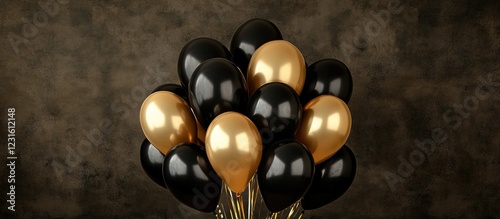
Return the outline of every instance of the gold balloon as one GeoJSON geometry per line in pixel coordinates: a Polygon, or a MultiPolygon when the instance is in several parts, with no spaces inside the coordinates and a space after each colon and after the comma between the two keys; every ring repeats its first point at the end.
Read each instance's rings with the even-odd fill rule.
{"type": "Polygon", "coordinates": [[[180,143],[196,143],[197,130],[196,121],[192,114],[189,106],[184,100],[173,93],[166,91],[158,91],[148,96],[143,103],[140,110],[140,123],[143,131],[146,137],[159,151],[165,155],[174,146],[180,143]]]}
{"type": "Polygon", "coordinates": [[[306,73],[305,61],[301,53],[294,45],[287,41],[281,40],[274,40],[266,43],[259,47],[252,56],[249,65],[247,73],[247,81],[250,94],[263,85],[270,82],[281,82],[289,85],[300,95],[304,85],[306,73]]]}
{"type": "Polygon", "coordinates": [[[206,133],[206,146],[207,155],[211,164],[216,172],[232,191],[239,193],[244,191],[250,180],[255,173],[259,165],[262,154],[262,141],[258,130],[251,120],[239,113],[235,112],[226,112],[216,117],[209,126],[206,133]]]}
{"type": "Polygon", "coordinates": [[[311,100],[304,108],[302,121],[295,136],[296,140],[304,144],[309,149],[313,156],[316,165],[324,161],[336,153],[345,143],[350,133],[352,120],[348,106],[339,98],[331,95],[322,95],[311,100]]]}

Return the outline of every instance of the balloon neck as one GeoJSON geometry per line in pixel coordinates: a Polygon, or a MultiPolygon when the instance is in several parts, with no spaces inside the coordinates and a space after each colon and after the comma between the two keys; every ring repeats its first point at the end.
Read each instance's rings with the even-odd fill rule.
{"type": "Polygon", "coordinates": [[[241,193],[236,193],[236,197],[239,198],[241,197],[241,193]]]}

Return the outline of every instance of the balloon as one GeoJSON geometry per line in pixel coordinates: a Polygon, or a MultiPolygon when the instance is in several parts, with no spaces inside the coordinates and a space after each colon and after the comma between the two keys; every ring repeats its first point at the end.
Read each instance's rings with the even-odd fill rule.
{"type": "Polygon", "coordinates": [[[265,149],[262,157],[262,161],[257,172],[260,190],[264,201],[266,205],[271,212],[278,212],[286,208],[301,199],[311,185],[315,170],[314,162],[313,158],[306,147],[297,141],[288,139],[276,143],[265,149]]]}
{"type": "Polygon", "coordinates": [[[180,97],[185,101],[188,103],[189,103],[188,96],[186,91],[182,86],[175,84],[165,84],[158,86],[152,93],[159,91],[168,91],[173,93],[180,97]]]}
{"type": "Polygon", "coordinates": [[[222,58],[232,60],[231,52],[226,48],[223,44],[216,40],[209,38],[204,37],[198,38],[192,40],[184,46],[180,54],[178,62],[178,72],[179,78],[183,87],[187,88],[188,85],[194,71],[201,63],[209,59],[214,58],[222,58]]]}
{"type": "Polygon", "coordinates": [[[206,132],[202,125],[200,124],[198,120],[196,121],[197,123],[197,136],[199,141],[204,144],[205,140],[206,132]]]}
{"type": "Polygon", "coordinates": [[[244,112],[245,107],[248,100],[248,91],[245,80],[241,72],[234,63],[222,58],[215,58],[203,62],[196,70],[191,79],[189,86],[189,100],[197,119],[204,128],[207,128],[210,123],[215,117],[224,112],[233,111],[244,112]]]}
{"type": "Polygon", "coordinates": [[[307,210],[316,209],[334,201],[343,195],[351,185],[354,180],[356,171],[356,162],[354,154],[347,146],[343,146],[336,154],[322,163],[317,165],[312,185],[301,201],[302,207],[307,210]]]}
{"type": "Polygon", "coordinates": [[[140,153],[141,164],[143,169],[151,180],[152,180],[159,185],[166,188],[165,181],[164,183],[162,169],[164,159],[164,155],[145,138],[141,146],[140,153]]]}
{"type": "Polygon", "coordinates": [[[207,129],[205,147],[207,151],[207,155],[214,169],[217,173],[230,189],[236,193],[240,193],[244,191],[250,180],[255,173],[261,160],[262,152],[262,142],[259,133],[257,129],[250,119],[239,113],[235,112],[226,112],[215,118],[207,129]]]}
{"type": "Polygon", "coordinates": [[[197,132],[196,121],[191,112],[187,103],[178,96],[171,92],[165,91],[158,91],[151,94],[144,100],[140,110],[140,123],[143,131],[146,137],[152,144],[158,148],[162,154],[166,154],[172,147],[180,143],[192,143],[196,141],[197,132]]]}
{"type": "Polygon", "coordinates": [[[234,62],[241,70],[245,76],[247,71],[250,60],[255,51],[262,45],[267,42],[275,40],[283,40],[281,33],[277,27],[271,22],[264,19],[256,18],[248,21],[243,24],[237,29],[232,38],[231,43],[230,50],[233,55],[234,62]]]}
{"type": "Polygon", "coordinates": [[[216,208],[219,201],[221,189],[221,181],[214,171],[209,162],[205,152],[200,146],[190,143],[184,143],[176,146],[167,154],[164,161],[163,172],[164,179],[167,186],[171,192],[179,201],[192,208],[204,212],[213,212],[216,208]]]}
{"type": "Polygon", "coordinates": [[[302,91],[306,75],[305,61],[299,50],[292,43],[282,40],[275,40],[264,44],[256,50],[250,61],[247,74],[247,78],[250,94],[254,92],[258,88],[263,85],[270,82],[280,82],[285,83],[292,87],[299,95],[302,91]]]}
{"type": "Polygon", "coordinates": [[[192,108],[191,107],[191,111],[196,121],[197,131],[197,136],[198,140],[197,142],[199,145],[204,147],[204,146],[206,131],[199,122],[192,108]]]}
{"type": "Polygon", "coordinates": [[[306,80],[301,95],[301,99],[303,104],[320,95],[328,94],[336,96],[343,100],[346,104],[349,101],[353,87],[353,83],[351,74],[348,68],[341,61],[333,59],[324,59],[314,63],[307,68],[306,80]]]}
{"type": "Polygon", "coordinates": [[[254,123],[260,132],[262,140],[266,146],[283,139],[292,139],[300,124],[302,117],[303,109],[298,97],[294,90],[289,86],[285,84],[277,82],[271,82],[257,89],[251,97],[249,101],[246,114],[254,123]]]}
{"type": "Polygon", "coordinates": [[[322,95],[311,100],[304,108],[303,118],[296,135],[295,139],[307,146],[314,158],[315,164],[319,164],[330,157],[342,147],[348,138],[351,128],[351,115],[348,107],[342,100],[337,97],[329,95],[322,95]]]}

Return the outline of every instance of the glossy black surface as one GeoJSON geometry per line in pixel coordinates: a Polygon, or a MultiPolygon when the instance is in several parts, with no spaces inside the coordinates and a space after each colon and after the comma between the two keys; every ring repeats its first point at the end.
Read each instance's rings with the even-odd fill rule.
{"type": "Polygon", "coordinates": [[[228,49],[224,45],[218,41],[210,38],[203,37],[194,39],[184,46],[179,56],[178,63],[178,75],[182,86],[187,87],[194,71],[201,63],[209,59],[214,58],[224,58],[232,61],[232,56],[228,49]]]}
{"type": "Polygon", "coordinates": [[[194,209],[204,212],[213,212],[217,205],[220,197],[221,185],[221,180],[217,175],[210,164],[205,151],[198,145],[189,143],[175,146],[166,156],[164,161],[163,172],[164,179],[167,186],[173,195],[182,203],[194,209]]]}
{"type": "Polygon", "coordinates": [[[334,156],[316,166],[316,172],[313,181],[313,183],[301,202],[303,208],[307,210],[315,209],[321,207],[334,201],[343,195],[351,185],[355,177],[356,171],[356,162],[354,154],[345,144],[334,156]]]}
{"type": "Polygon", "coordinates": [[[206,129],[212,120],[218,115],[224,112],[233,111],[244,113],[245,108],[248,100],[248,90],[246,82],[241,72],[234,63],[222,58],[214,58],[202,63],[196,70],[192,77],[189,87],[189,99],[192,109],[201,125],[206,129]]]}
{"type": "Polygon", "coordinates": [[[265,43],[274,40],[283,40],[281,33],[277,27],[271,22],[264,19],[256,18],[246,22],[239,27],[235,32],[232,38],[230,50],[233,55],[234,63],[240,68],[246,78],[246,74],[251,57],[258,48],[265,43]]]}
{"type": "Polygon", "coordinates": [[[283,140],[265,148],[259,168],[257,173],[260,190],[264,201],[269,210],[273,212],[277,212],[282,210],[299,200],[305,193],[311,184],[315,170],[314,161],[312,156],[304,145],[293,140],[283,140]]]}
{"type": "Polygon", "coordinates": [[[151,179],[156,183],[162,187],[166,188],[163,178],[162,168],[164,159],[164,155],[154,146],[145,138],[141,145],[140,154],[140,158],[142,167],[144,171],[149,177],[151,179]]]}
{"type": "Polygon", "coordinates": [[[353,87],[353,83],[351,73],[345,64],[338,60],[332,59],[323,59],[312,64],[307,68],[306,79],[301,95],[301,100],[304,105],[311,100],[316,97],[324,94],[328,94],[336,96],[343,100],[346,104],[350,99],[353,87]]]}
{"type": "Polygon", "coordinates": [[[260,133],[264,145],[269,145],[280,140],[287,139],[292,139],[300,124],[303,112],[303,108],[298,96],[294,90],[289,86],[283,83],[273,82],[264,85],[255,91],[249,99],[246,114],[254,123],[257,127],[260,133]]]}
{"type": "Polygon", "coordinates": [[[164,84],[159,86],[151,93],[153,93],[159,91],[168,91],[172,92],[177,95],[183,99],[188,103],[189,103],[187,91],[181,86],[176,84],[164,84]]]}

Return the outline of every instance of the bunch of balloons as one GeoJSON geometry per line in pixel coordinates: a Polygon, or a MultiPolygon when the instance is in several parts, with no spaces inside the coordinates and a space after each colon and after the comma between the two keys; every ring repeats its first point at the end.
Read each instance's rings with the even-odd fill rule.
{"type": "MultiPolygon", "coordinates": [[[[302,54],[292,43],[285,41],[276,25],[264,19],[252,19],[241,25],[234,33],[229,50],[221,43],[211,38],[197,38],[184,45],[178,61],[178,73],[181,85],[167,84],[159,86],[144,101],[140,110],[140,123],[146,138],[141,147],[141,165],[151,179],[161,186],[169,189],[178,200],[190,207],[203,212],[213,212],[218,208],[222,189],[234,192],[241,212],[241,194],[247,189],[259,192],[268,210],[273,213],[279,212],[291,206],[301,206],[306,210],[318,208],[335,200],[345,193],[353,181],[356,170],[356,161],[353,153],[345,144],[351,129],[351,116],[347,103],[351,97],[353,83],[349,69],[340,61],[333,59],[324,59],[307,66],[302,54]]],[[[250,202],[255,202],[256,194],[251,194],[250,202]]],[[[232,217],[243,213],[233,212],[232,217]]]]}

